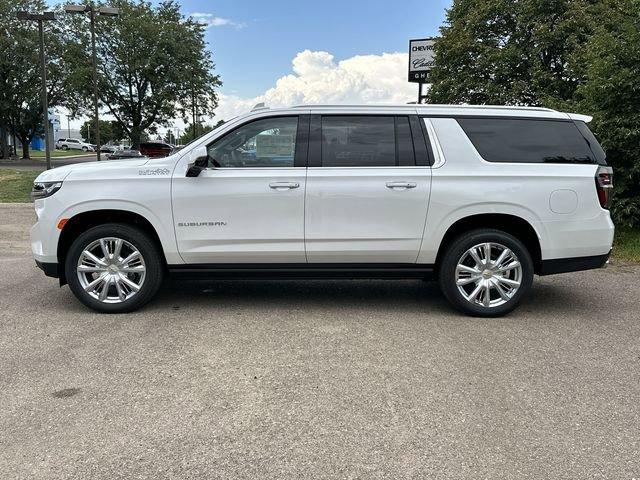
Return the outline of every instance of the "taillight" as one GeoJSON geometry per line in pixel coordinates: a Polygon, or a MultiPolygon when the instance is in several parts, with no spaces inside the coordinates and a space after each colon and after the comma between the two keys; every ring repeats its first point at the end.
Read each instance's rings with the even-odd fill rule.
{"type": "Polygon", "coordinates": [[[607,209],[609,206],[610,194],[613,187],[613,169],[608,166],[600,166],[596,172],[595,181],[598,197],[601,207],[607,209]]]}

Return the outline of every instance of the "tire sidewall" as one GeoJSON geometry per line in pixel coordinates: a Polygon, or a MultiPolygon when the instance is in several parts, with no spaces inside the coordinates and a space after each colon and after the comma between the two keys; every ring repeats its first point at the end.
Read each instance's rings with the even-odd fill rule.
{"type": "Polygon", "coordinates": [[[439,271],[439,279],[441,288],[445,296],[455,308],[467,314],[484,317],[496,317],[504,315],[516,308],[529,291],[533,282],[534,265],[530,254],[522,242],[513,236],[505,232],[497,230],[484,229],[469,232],[456,238],[444,256],[439,271]],[[489,308],[472,304],[465,299],[459,291],[456,282],[455,273],[458,262],[464,253],[473,246],[484,242],[490,242],[502,244],[514,252],[522,267],[522,281],[518,291],[511,300],[500,306],[489,308]]]}
{"type": "Polygon", "coordinates": [[[148,302],[156,293],[162,281],[163,273],[163,267],[160,254],[155,244],[146,233],[134,227],[122,224],[104,224],[90,229],[80,235],[72,244],[65,259],[65,272],[67,281],[72,292],[82,303],[92,309],[105,313],[125,313],[138,309],[148,302]],[[77,262],[84,248],[94,241],[106,237],[116,237],[125,240],[133,245],[143,257],[146,269],[145,280],[139,292],[131,298],[121,303],[111,304],[104,303],[92,297],[84,291],[77,276],[77,262]]]}

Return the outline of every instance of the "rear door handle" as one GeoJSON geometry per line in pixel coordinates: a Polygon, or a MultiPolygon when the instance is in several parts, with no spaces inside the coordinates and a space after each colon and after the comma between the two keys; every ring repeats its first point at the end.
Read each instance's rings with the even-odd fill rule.
{"type": "Polygon", "coordinates": [[[299,188],[300,184],[295,182],[274,182],[269,184],[270,189],[281,190],[294,189],[299,188]]]}
{"type": "Polygon", "coordinates": [[[418,184],[411,182],[387,182],[385,187],[392,189],[409,189],[416,188],[418,184]]]}

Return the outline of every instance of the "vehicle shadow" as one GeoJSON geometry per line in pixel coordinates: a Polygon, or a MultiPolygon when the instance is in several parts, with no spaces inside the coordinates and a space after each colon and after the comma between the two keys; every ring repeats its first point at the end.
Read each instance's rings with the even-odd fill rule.
{"type": "MultiPolygon", "coordinates": [[[[332,310],[341,309],[365,309],[379,311],[420,311],[431,314],[467,317],[451,307],[442,294],[437,283],[433,281],[409,280],[214,280],[182,280],[170,279],[165,282],[157,298],[147,308],[178,308],[199,307],[236,308],[293,309],[297,310],[327,308],[332,310]]],[[[569,313],[585,313],[590,303],[587,295],[572,288],[570,284],[541,284],[534,281],[531,292],[509,317],[517,318],[521,312],[538,316],[554,316],[569,313]]]]}
{"type": "Polygon", "coordinates": [[[376,308],[396,308],[421,306],[444,311],[450,309],[435,282],[424,282],[420,280],[262,280],[170,280],[164,284],[158,298],[164,304],[235,306],[240,307],[244,305],[254,307],[259,303],[266,308],[273,307],[281,308],[295,306],[297,308],[325,306],[333,308],[359,307],[376,308]]]}

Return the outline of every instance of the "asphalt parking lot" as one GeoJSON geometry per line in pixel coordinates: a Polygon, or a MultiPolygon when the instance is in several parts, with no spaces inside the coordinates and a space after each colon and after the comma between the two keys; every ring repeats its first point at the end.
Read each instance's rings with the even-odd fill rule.
{"type": "Polygon", "coordinates": [[[157,300],[135,314],[104,316],[89,311],[36,268],[29,252],[28,230],[34,218],[31,206],[0,205],[0,477],[9,479],[232,478],[263,479],[308,478],[559,479],[640,479],[640,266],[612,265],[609,269],[536,279],[530,298],[510,317],[499,319],[472,319],[452,312],[435,285],[416,281],[313,281],[168,283],[157,300]]]}

